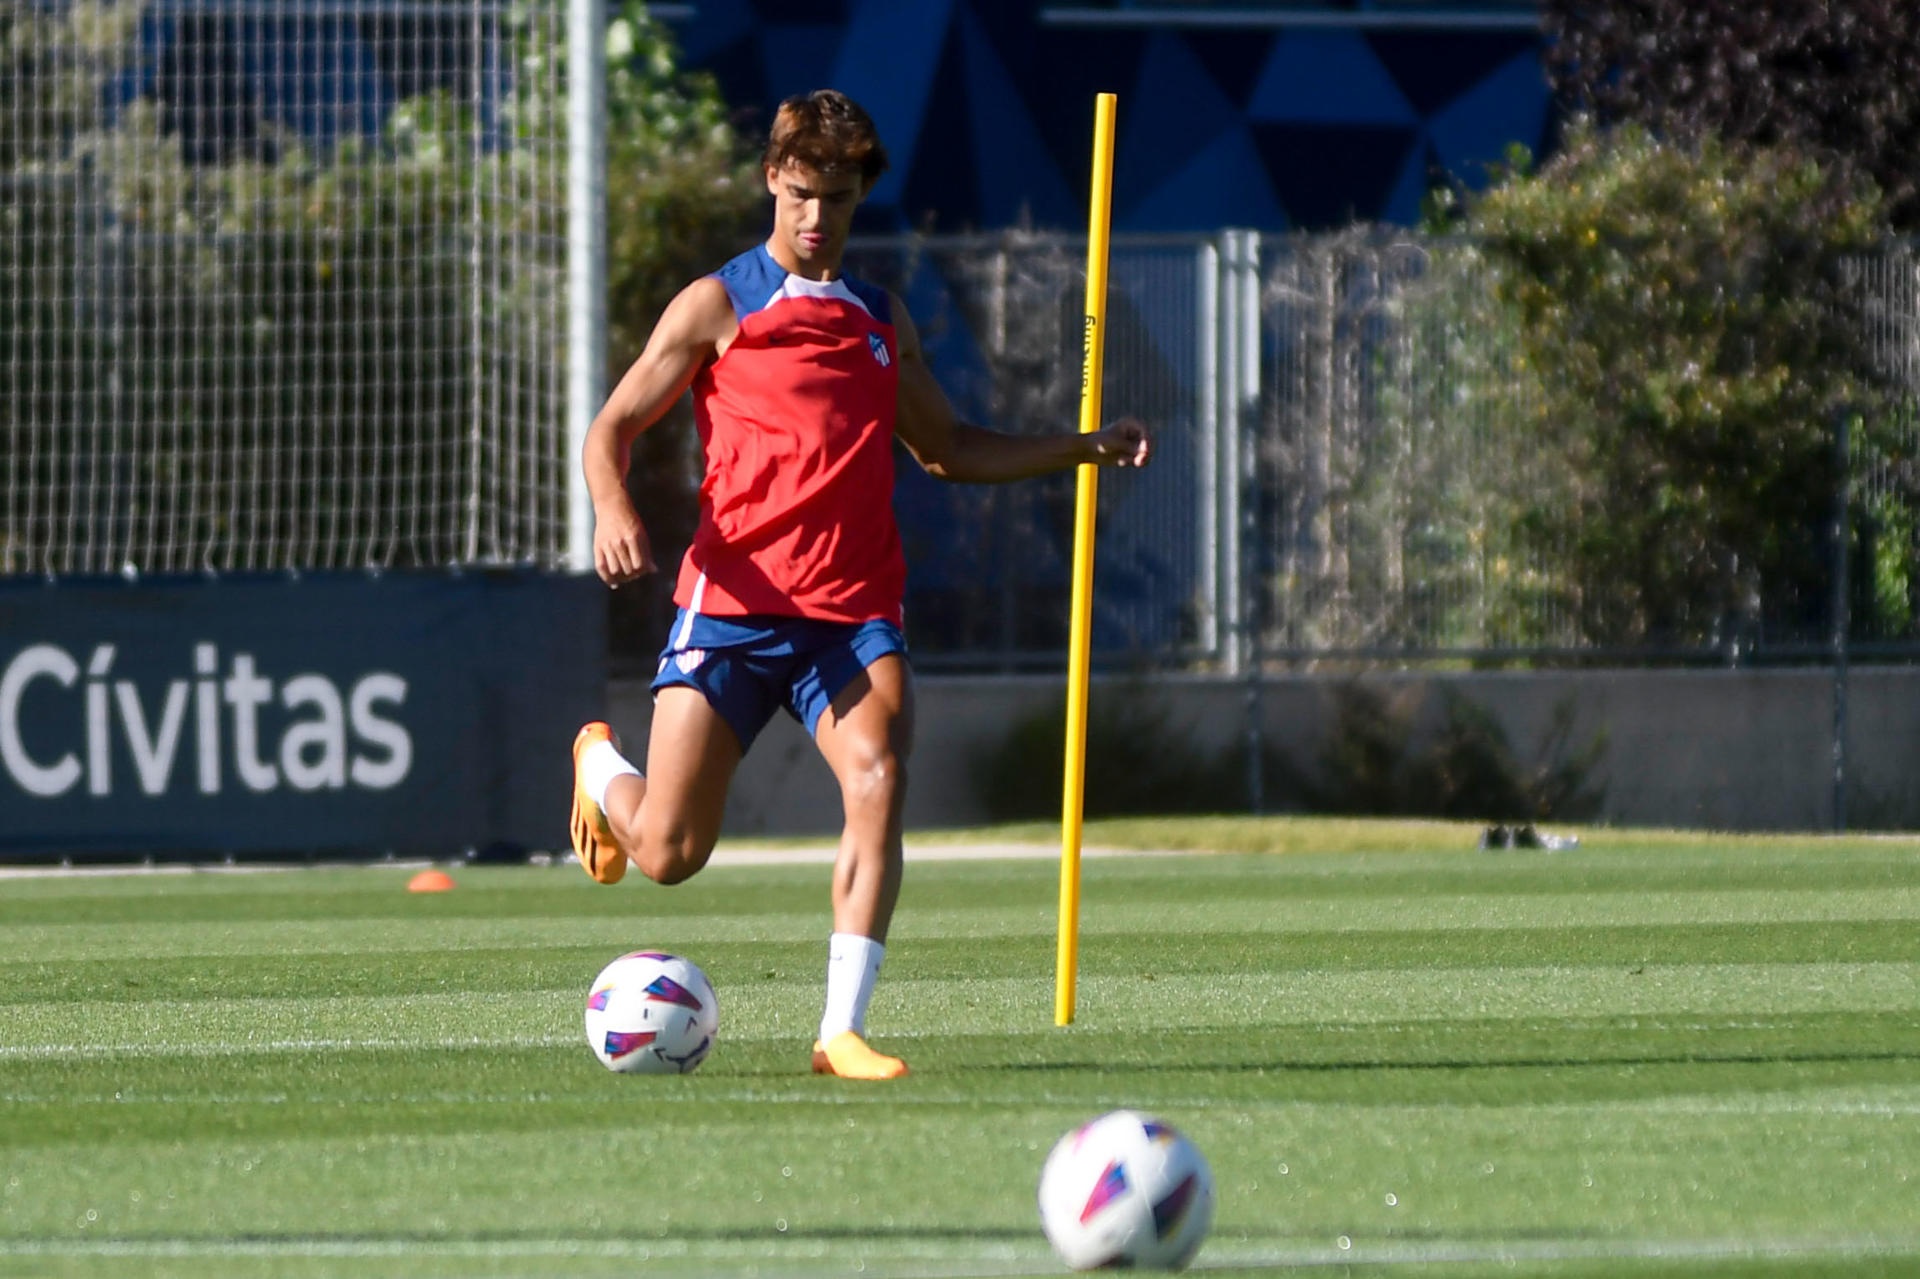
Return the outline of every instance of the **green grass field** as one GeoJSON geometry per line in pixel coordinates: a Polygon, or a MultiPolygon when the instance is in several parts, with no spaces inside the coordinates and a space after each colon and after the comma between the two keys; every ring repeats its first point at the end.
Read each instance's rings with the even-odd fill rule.
{"type": "Polygon", "coordinates": [[[1590,830],[1574,853],[1474,852],[1468,829],[1437,825],[1218,822],[1094,826],[1088,842],[1237,850],[1087,861],[1078,1019],[1059,1030],[1052,1015],[1057,866],[1049,860],[914,861],[869,1028],[915,1067],[905,1082],[861,1086],[806,1073],[824,972],[827,866],[716,864],[688,885],[593,887],[574,867],[462,869],[451,894],[408,895],[403,867],[0,879],[0,1274],[189,1276],[1018,1275],[1061,1273],[1038,1228],[1033,1196],[1043,1155],[1074,1124],[1120,1105],[1155,1111],[1186,1130],[1213,1163],[1219,1209],[1196,1268],[1219,1273],[1782,1276],[1920,1274],[1920,841],[1708,838],[1590,830]],[[712,976],[723,1002],[720,1046],[693,1077],[614,1077],[585,1048],[580,1003],[603,962],[641,945],[687,953],[712,976]]]}

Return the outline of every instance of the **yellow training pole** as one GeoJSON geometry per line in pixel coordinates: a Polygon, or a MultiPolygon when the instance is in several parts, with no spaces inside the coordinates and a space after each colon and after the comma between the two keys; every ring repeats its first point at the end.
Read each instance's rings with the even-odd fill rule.
{"type": "MultiPolygon", "coordinates": [[[[1077,470],[1063,809],[1055,1016],[1058,1027],[1071,1023],[1075,1009],[1090,636],[1090,622],[1098,467],[1084,463],[1077,470]]],[[[1079,429],[1084,434],[1100,429],[1116,95],[1103,93],[1096,96],[1083,344],[1083,373],[1079,429]]]]}

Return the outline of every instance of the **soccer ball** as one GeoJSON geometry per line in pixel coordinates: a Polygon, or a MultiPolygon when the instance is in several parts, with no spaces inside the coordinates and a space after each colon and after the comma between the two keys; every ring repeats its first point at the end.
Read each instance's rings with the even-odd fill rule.
{"type": "Polygon", "coordinates": [[[604,1065],[618,1073],[686,1073],[696,1068],[711,1050],[718,1027],[717,999],[711,984],[700,968],[685,958],[660,952],[640,951],[623,955],[607,965],[594,980],[585,1005],[585,1032],[589,1046],[604,1065]]]}
{"type": "Polygon", "coordinates": [[[1042,1228],[1057,1253],[1073,1270],[1114,1267],[1179,1269],[1192,1260],[1211,1224],[1214,1202],[1213,1178],[1208,1164],[1193,1144],[1166,1123],[1134,1111],[1120,1110],[1102,1116],[1065,1135],[1050,1152],[1041,1174],[1038,1196],[1042,1228]]]}

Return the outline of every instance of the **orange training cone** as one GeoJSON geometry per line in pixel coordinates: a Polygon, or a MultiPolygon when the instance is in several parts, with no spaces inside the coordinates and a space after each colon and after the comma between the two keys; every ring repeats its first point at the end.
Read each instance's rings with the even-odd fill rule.
{"type": "Polygon", "coordinates": [[[443,871],[436,869],[429,869],[418,873],[409,880],[407,887],[409,892],[420,893],[432,893],[451,891],[455,886],[453,879],[443,871]]]}

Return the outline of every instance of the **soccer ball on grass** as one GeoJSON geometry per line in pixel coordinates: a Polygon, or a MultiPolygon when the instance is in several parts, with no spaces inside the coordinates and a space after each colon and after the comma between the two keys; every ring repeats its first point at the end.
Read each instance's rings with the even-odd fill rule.
{"type": "Polygon", "coordinates": [[[618,1073],[687,1073],[696,1068],[711,1050],[718,1027],[717,1001],[712,985],[699,967],[683,957],[655,951],[637,951],[622,956],[609,963],[592,982],[585,1008],[585,1033],[589,1045],[602,1064],[618,1073]]]}
{"type": "Polygon", "coordinates": [[[1044,1165],[1038,1191],[1040,1216],[1045,1234],[1063,1261],[1076,1270],[1110,1267],[1178,1269],[1192,1260],[1211,1224],[1214,1202],[1213,1178],[1208,1164],[1193,1144],[1166,1123],[1134,1111],[1120,1110],[1101,1116],[1066,1135],[1054,1147],[1044,1165]]]}

